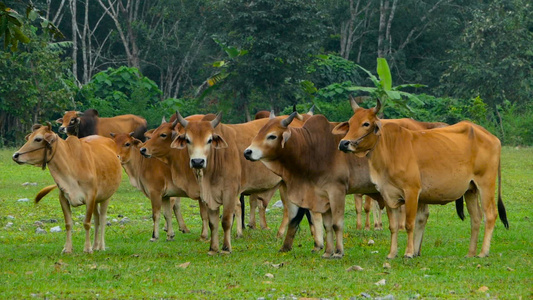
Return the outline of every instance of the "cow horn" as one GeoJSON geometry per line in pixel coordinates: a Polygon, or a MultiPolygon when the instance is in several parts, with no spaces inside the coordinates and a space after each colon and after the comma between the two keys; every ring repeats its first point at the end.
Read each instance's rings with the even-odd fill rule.
{"type": "Polygon", "coordinates": [[[211,121],[211,124],[214,129],[220,122],[222,117],[222,112],[219,112],[214,120],[211,121]]]}
{"type": "Polygon", "coordinates": [[[269,119],[274,119],[276,117],[275,114],[274,110],[272,109],[270,112],[269,119]]]}
{"type": "Polygon", "coordinates": [[[297,112],[294,112],[290,114],[289,117],[286,118],[281,121],[281,126],[286,128],[293,120],[297,114],[297,112]]]}
{"type": "Polygon", "coordinates": [[[176,119],[173,123],[172,126],[173,128],[177,125],[178,121],[184,128],[188,125],[188,121],[184,119],[181,115],[177,109],[176,112],[176,119]]]}
{"type": "Polygon", "coordinates": [[[48,130],[52,131],[52,126],[50,122],[48,121],[47,120],[46,125],[48,128],[48,130]]]}
{"type": "Polygon", "coordinates": [[[83,112],[79,111],[76,111],[76,114],[78,117],[83,116],[83,112]]]}
{"type": "Polygon", "coordinates": [[[313,116],[314,114],[315,105],[313,104],[312,106],[307,113],[308,115],[313,116]]]}
{"type": "Polygon", "coordinates": [[[162,119],[161,124],[167,123],[165,116],[163,116],[162,119]]]}
{"type": "Polygon", "coordinates": [[[374,113],[377,114],[380,110],[382,105],[380,100],[381,99],[377,98],[377,103],[375,108],[374,109],[374,113]]]}
{"type": "Polygon", "coordinates": [[[354,112],[359,108],[361,107],[356,103],[355,99],[351,94],[350,96],[350,102],[352,109],[354,112]]]}

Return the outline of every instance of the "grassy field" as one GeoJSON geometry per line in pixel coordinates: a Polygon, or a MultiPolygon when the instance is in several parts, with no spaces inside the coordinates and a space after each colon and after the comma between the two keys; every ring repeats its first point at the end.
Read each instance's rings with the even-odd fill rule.
{"type": "MultiPolygon", "coordinates": [[[[311,253],[313,243],[306,220],[297,234],[294,251],[287,253],[278,253],[282,241],[275,238],[283,211],[273,208],[266,214],[271,230],[245,230],[244,239],[233,239],[233,253],[229,255],[207,256],[209,244],[199,240],[201,225],[197,203],[188,199],[182,199],[184,216],[191,233],[183,234],[178,232],[173,242],[164,242],[164,231],[159,242],[151,243],[151,209],[149,200],[129,185],[126,175],[109,208],[109,220],[127,217],[132,221],[123,225],[113,221],[106,231],[106,251],[89,254],[83,253],[84,232],[81,220],[85,207],[72,209],[76,222],[73,235],[74,254],[61,255],[66,232],[51,233],[50,228],[58,225],[64,230],[63,217],[55,190],[35,206],[32,201],[38,190],[54,182],[48,172],[32,166],[18,166],[10,159],[14,149],[0,149],[0,298],[131,298],[274,299],[391,297],[396,299],[419,298],[473,298],[532,299],[533,292],[533,148],[517,149],[505,147],[502,156],[503,194],[510,226],[508,231],[498,219],[493,237],[490,258],[466,258],[470,234],[470,222],[457,219],[453,205],[431,206],[421,257],[410,259],[398,258],[388,261],[389,231],[364,231],[355,229],[355,213],[352,197],[347,198],[344,240],[346,254],[342,260],[323,260],[318,253],[311,253]],[[36,234],[36,221],[42,221],[46,234],[36,234]],[[362,271],[345,271],[353,265],[362,266],[362,271]],[[22,198],[29,198],[30,202],[17,202],[22,198]],[[385,278],[385,285],[374,284],[385,278]],[[392,268],[383,268],[384,263],[389,263],[392,268]],[[25,181],[38,184],[24,186],[25,181]],[[367,244],[370,239],[376,242],[372,245],[367,244]],[[50,223],[51,218],[59,223],[50,223]]],[[[400,254],[405,250],[406,234],[401,232],[399,240],[400,254]]]]}

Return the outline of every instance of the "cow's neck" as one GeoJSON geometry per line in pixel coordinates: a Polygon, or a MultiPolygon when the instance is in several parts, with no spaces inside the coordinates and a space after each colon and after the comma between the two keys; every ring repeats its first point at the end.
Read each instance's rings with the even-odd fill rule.
{"type": "Polygon", "coordinates": [[[131,156],[129,161],[125,164],[122,165],[129,178],[130,184],[136,188],[141,190],[142,186],[140,181],[141,169],[143,167],[143,163],[149,159],[142,156],[138,150],[139,149],[133,149],[130,154],[131,156]]]}
{"type": "Polygon", "coordinates": [[[174,184],[177,188],[182,189],[186,193],[189,198],[198,200],[200,197],[200,191],[196,179],[189,165],[189,158],[188,153],[186,149],[171,149],[167,157],[170,163],[172,180],[174,184]]]}

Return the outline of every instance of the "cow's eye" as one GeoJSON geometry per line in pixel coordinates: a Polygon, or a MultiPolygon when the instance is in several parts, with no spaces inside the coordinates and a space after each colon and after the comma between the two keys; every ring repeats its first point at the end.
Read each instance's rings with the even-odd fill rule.
{"type": "Polygon", "coordinates": [[[36,142],[42,142],[43,139],[39,137],[38,137],[33,140],[36,142]]]}
{"type": "Polygon", "coordinates": [[[163,133],[161,134],[160,135],[161,138],[166,138],[167,136],[167,134],[165,133],[163,133]]]}
{"type": "Polygon", "coordinates": [[[124,144],[125,147],[129,147],[132,145],[128,142],[124,144]]]}
{"type": "Polygon", "coordinates": [[[191,142],[189,138],[186,138],[185,140],[187,144],[191,144],[191,142]]]}
{"type": "Polygon", "coordinates": [[[278,137],[275,135],[269,135],[268,137],[267,135],[267,140],[274,140],[278,137]]]}
{"type": "Polygon", "coordinates": [[[212,138],[209,138],[207,142],[207,144],[211,144],[212,142],[212,138]]]}
{"type": "Polygon", "coordinates": [[[75,121],[75,119],[71,119],[70,124],[73,124],[75,121]]]}
{"type": "Polygon", "coordinates": [[[370,123],[369,122],[365,122],[365,124],[364,122],[362,126],[365,127],[369,127],[370,125],[370,123]]]}

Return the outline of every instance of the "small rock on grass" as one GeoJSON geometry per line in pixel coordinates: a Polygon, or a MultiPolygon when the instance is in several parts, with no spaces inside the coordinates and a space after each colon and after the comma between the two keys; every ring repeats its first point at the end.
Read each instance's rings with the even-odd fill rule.
{"type": "Polygon", "coordinates": [[[62,230],[60,226],[54,226],[56,227],[52,227],[50,230],[50,232],[61,232],[62,230]]]}
{"type": "Polygon", "coordinates": [[[346,272],[357,271],[362,271],[364,270],[361,266],[355,265],[353,266],[352,266],[346,269],[346,272]]]}
{"type": "Polygon", "coordinates": [[[37,227],[35,233],[38,234],[46,234],[47,232],[47,231],[39,227],[37,227]]]}
{"type": "Polygon", "coordinates": [[[374,241],[374,240],[370,239],[368,242],[368,245],[372,246],[372,244],[373,246],[375,242],[374,241]]]}
{"type": "Polygon", "coordinates": [[[476,291],[481,292],[486,292],[490,289],[486,286],[482,286],[476,291]]]}
{"type": "Polygon", "coordinates": [[[378,282],[374,283],[375,285],[380,286],[384,285],[386,284],[386,280],[384,279],[379,280],[378,282]]]}
{"type": "Polygon", "coordinates": [[[386,269],[391,269],[391,267],[390,263],[386,262],[383,264],[383,268],[386,269]]]}
{"type": "Polygon", "coordinates": [[[22,199],[18,199],[17,202],[29,202],[29,199],[27,198],[20,198],[22,199]]]}
{"type": "Polygon", "coordinates": [[[266,273],[265,276],[265,277],[270,278],[274,278],[274,275],[270,273],[266,273]]]}

